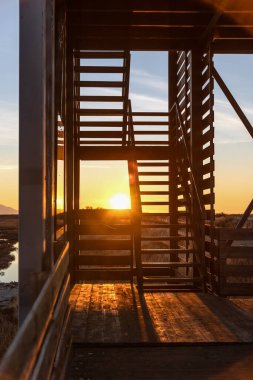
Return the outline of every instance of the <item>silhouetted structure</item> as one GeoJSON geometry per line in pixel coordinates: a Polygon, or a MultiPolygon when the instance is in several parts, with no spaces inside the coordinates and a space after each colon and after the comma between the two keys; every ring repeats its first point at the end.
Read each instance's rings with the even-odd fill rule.
{"type": "Polygon", "coordinates": [[[213,65],[213,54],[253,54],[253,5],[251,0],[232,1],[98,0],[21,1],[20,36],[20,311],[21,330],[1,369],[19,379],[25,374],[30,378],[58,378],[65,373],[70,349],[70,311],[68,300],[71,286],[80,280],[137,281],[139,291],[207,291],[221,295],[253,295],[253,266],[244,262],[252,256],[252,247],[232,245],[233,241],[252,240],[253,230],[242,228],[253,207],[252,201],[236,229],[215,228],[214,167],[214,81],[215,79],[252,137],[253,128],[213,65]],[[128,164],[132,208],[128,211],[90,210],[79,210],[80,164],[81,160],[125,160],[128,164]],[[135,51],[167,51],[169,56],[168,73],[169,102],[166,112],[137,112],[132,108],[129,96],[129,82],[131,73],[130,52],[135,51]],[[231,265],[230,259],[244,259],[243,264],[231,265]],[[57,208],[57,196],[64,199],[57,208]],[[15,356],[16,360],[14,367],[9,366],[15,356]]]}

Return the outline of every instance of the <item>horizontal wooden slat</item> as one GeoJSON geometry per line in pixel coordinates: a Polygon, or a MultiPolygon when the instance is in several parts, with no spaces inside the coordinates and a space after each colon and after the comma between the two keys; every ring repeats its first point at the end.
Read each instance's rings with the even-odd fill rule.
{"type": "Polygon", "coordinates": [[[228,265],[224,265],[224,272],[223,272],[226,276],[239,277],[252,277],[252,284],[253,282],[253,265],[248,264],[246,265],[230,265],[226,264],[228,265]]]}
{"type": "Polygon", "coordinates": [[[78,240],[75,245],[78,250],[129,250],[132,248],[132,244],[131,240],[126,240],[128,239],[122,240],[94,240],[96,239],[92,240],[84,239],[86,240],[78,240]]]}
{"type": "Polygon", "coordinates": [[[75,225],[75,230],[78,234],[83,235],[130,235],[132,232],[132,226],[128,225],[99,225],[99,223],[95,223],[97,224],[91,224],[85,225],[79,224],[81,225],[75,225]]]}
{"type": "Polygon", "coordinates": [[[220,230],[219,228],[220,239],[225,241],[228,240],[249,240],[253,241],[253,228],[242,228],[238,229],[226,228],[221,228],[220,230]]]}
{"type": "Polygon", "coordinates": [[[140,194],[143,195],[169,195],[169,192],[167,191],[140,191],[140,194]]]}
{"type": "Polygon", "coordinates": [[[114,266],[114,265],[118,266],[131,265],[132,259],[130,255],[128,256],[119,255],[115,256],[107,256],[95,255],[91,256],[79,255],[75,257],[75,263],[78,265],[91,265],[99,266],[97,265],[104,266],[114,266]]]}
{"type": "Polygon", "coordinates": [[[129,210],[99,209],[92,210],[88,209],[78,209],[80,210],[75,210],[73,213],[74,218],[86,221],[90,224],[92,221],[105,220],[107,225],[108,223],[110,226],[110,222],[114,220],[118,221],[122,219],[130,219],[131,217],[131,211],[129,210]]]}
{"type": "Polygon", "coordinates": [[[133,149],[129,147],[120,147],[79,147],[78,152],[79,159],[88,160],[127,160],[131,157],[136,160],[155,159],[168,159],[172,151],[169,146],[163,147],[159,147],[153,146],[152,149],[148,146],[136,147],[133,149]]]}
{"type": "Polygon", "coordinates": [[[125,68],[118,66],[113,67],[109,66],[75,66],[74,70],[78,73],[124,73],[125,69],[125,68]]]}
{"type": "Polygon", "coordinates": [[[102,280],[106,281],[115,280],[119,280],[121,281],[126,280],[130,281],[132,278],[132,274],[131,270],[123,269],[117,269],[113,270],[108,268],[105,270],[100,270],[102,269],[96,270],[75,270],[74,273],[74,277],[76,281],[93,280],[102,280]]]}
{"type": "Polygon", "coordinates": [[[151,206],[160,205],[160,206],[164,205],[168,205],[171,203],[164,201],[141,201],[141,205],[145,206],[149,205],[151,206]]]}
{"type": "Polygon", "coordinates": [[[119,87],[119,88],[124,86],[124,83],[120,81],[76,81],[74,82],[75,86],[82,87],[98,87],[96,88],[105,87],[119,87]]]}
{"type": "Polygon", "coordinates": [[[95,52],[97,51],[81,52],[77,51],[73,53],[75,58],[86,59],[123,59],[126,55],[126,53],[124,51],[120,52],[95,52]]]}
{"type": "Polygon", "coordinates": [[[124,100],[125,99],[121,96],[77,96],[76,95],[75,100],[82,102],[123,102],[124,100]]]}
{"type": "MultiPolygon", "coordinates": [[[[98,0],[86,0],[85,3],[81,0],[72,0],[69,4],[68,9],[77,11],[84,8],[91,11],[96,9],[108,11],[108,7],[111,10],[115,10],[123,12],[142,11],[155,11],[178,12],[182,13],[197,12],[209,12],[213,15],[213,9],[209,7],[206,2],[188,1],[187,0],[173,1],[156,0],[155,2],[152,0],[138,1],[140,0],[130,0],[119,3],[118,0],[109,0],[105,3],[104,1],[98,0]]],[[[223,3],[222,6],[225,12],[228,11],[253,11],[253,5],[250,0],[240,0],[240,3],[234,2],[223,3]]]]}
{"type": "Polygon", "coordinates": [[[124,114],[124,110],[120,109],[99,109],[95,108],[97,109],[78,109],[76,110],[76,114],[80,116],[123,116],[124,114]]]}
{"type": "Polygon", "coordinates": [[[231,246],[233,247],[229,247],[226,249],[228,258],[240,258],[244,259],[245,258],[249,258],[253,259],[253,247],[247,246],[231,246]]]}

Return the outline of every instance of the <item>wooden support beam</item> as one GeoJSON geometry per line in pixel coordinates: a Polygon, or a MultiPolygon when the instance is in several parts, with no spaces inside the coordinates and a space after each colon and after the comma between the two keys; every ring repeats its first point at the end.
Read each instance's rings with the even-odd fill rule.
{"type": "Polygon", "coordinates": [[[223,80],[215,68],[213,68],[213,75],[217,83],[230,103],[240,119],[251,136],[253,139],[253,127],[235,99],[223,80]]]}
{"type": "Polygon", "coordinates": [[[43,260],[45,256],[46,202],[46,143],[46,90],[45,81],[47,76],[45,63],[46,51],[46,0],[40,0],[33,2],[20,2],[20,9],[20,110],[19,123],[20,127],[19,134],[19,246],[19,315],[21,324],[31,309],[36,297],[36,288],[40,286],[37,279],[43,268],[43,260]]]}

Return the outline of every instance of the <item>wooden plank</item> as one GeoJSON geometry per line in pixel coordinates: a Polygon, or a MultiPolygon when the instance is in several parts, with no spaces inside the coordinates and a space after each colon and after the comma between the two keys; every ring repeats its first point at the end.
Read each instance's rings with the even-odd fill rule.
{"type": "Polygon", "coordinates": [[[111,267],[115,265],[118,266],[131,265],[132,261],[132,259],[131,255],[116,255],[118,256],[112,255],[108,256],[96,255],[91,256],[83,255],[82,254],[75,257],[75,263],[78,265],[84,265],[109,266],[111,267]]]}
{"type": "Polygon", "coordinates": [[[220,228],[220,240],[226,241],[227,240],[253,240],[253,228],[242,228],[238,229],[228,228],[220,228]]]}
{"type": "Polygon", "coordinates": [[[128,280],[128,281],[132,280],[132,272],[131,270],[123,269],[119,268],[114,270],[106,268],[108,269],[104,270],[100,270],[102,269],[96,270],[90,270],[92,269],[86,270],[75,270],[74,273],[74,277],[76,281],[88,281],[92,280],[103,281],[108,281],[117,280],[121,281],[128,280]]]}
{"type": "Polygon", "coordinates": [[[124,51],[114,52],[100,52],[92,51],[86,52],[81,51],[77,51],[73,53],[75,58],[84,59],[121,59],[125,58],[125,53],[124,51]]]}
{"type": "Polygon", "coordinates": [[[124,86],[124,83],[120,81],[76,81],[75,80],[74,85],[81,88],[84,87],[90,87],[94,88],[95,87],[100,88],[105,87],[120,88],[124,86]]]}
{"type": "Polygon", "coordinates": [[[130,250],[132,247],[132,243],[130,239],[120,240],[91,240],[86,239],[84,240],[80,240],[76,241],[75,245],[77,250],[130,250]]]}
{"type": "Polygon", "coordinates": [[[52,322],[46,335],[35,367],[32,376],[33,379],[47,379],[51,378],[52,373],[54,364],[55,357],[57,352],[57,347],[60,341],[61,335],[61,331],[64,324],[64,320],[68,313],[68,302],[70,290],[70,276],[68,275],[64,283],[55,308],[52,318],[52,322]]]}
{"type": "Polygon", "coordinates": [[[228,296],[252,296],[253,294],[253,284],[251,283],[237,283],[239,282],[232,284],[234,283],[227,284],[224,286],[220,288],[220,290],[219,294],[221,295],[228,296]]]}
{"type": "Polygon", "coordinates": [[[0,375],[1,379],[26,379],[30,378],[33,369],[39,353],[40,352],[45,335],[50,324],[54,309],[63,280],[67,272],[69,261],[69,246],[68,243],[57,261],[54,270],[49,276],[33,306],[19,330],[15,338],[4,357],[1,363],[0,370],[0,375]]]}
{"type": "Polygon", "coordinates": [[[109,66],[75,66],[74,68],[75,72],[80,73],[124,73],[125,69],[125,68],[118,66],[113,67],[109,66]]]}
{"type": "Polygon", "coordinates": [[[123,102],[123,97],[119,96],[85,96],[81,95],[83,96],[76,96],[75,99],[76,100],[80,102],[123,102]]]}
{"type": "MultiPolygon", "coordinates": [[[[145,0],[145,2],[137,0],[133,0],[123,1],[119,4],[118,0],[109,0],[105,3],[100,0],[86,0],[85,3],[81,0],[73,0],[69,4],[68,9],[77,11],[81,9],[86,9],[91,11],[102,10],[107,11],[109,7],[111,11],[131,12],[136,11],[156,11],[188,13],[193,12],[208,12],[213,14],[213,10],[208,7],[206,3],[202,2],[194,1],[180,0],[180,2],[176,1],[170,1],[156,0],[155,2],[152,0],[145,0]]],[[[221,5],[224,12],[228,11],[241,12],[253,11],[253,6],[250,0],[240,0],[240,4],[231,2],[226,3],[221,5]]]]}
{"type": "Polygon", "coordinates": [[[227,249],[227,257],[230,258],[246,258],[250,259],[251,257],[253,260],[253,247],[247,246],[232,246],[227,249]]]}
{"type": "Polygon", "coordinates": [[[99,225],[97,222],[96,224],[92,224],[84,225],[83,224],[77,225],[75,227],[76,232],[80,235],[130,235],[132,232],[132,226],[130,225],[103,225],[99,225]]]}
{"type": "Polygon", "coordinates": [[[155,146],[151,148],[142,146],[144,147],[136,147],[133,149],[129,147],[80,147],[78,151],[79,159],[84,160],[127,160],[132,156],[135,160],[156,159],[169,159],[172,153],[170,146],[164,147],[157,147],[155,146]]]}
{"type": "MultiPolygon", "coordinates": [[[[248,264],[244,265],[232,265],[226,264],[224,267],[224,273],[226,276],[241,277],[253,277],[253,265],[248,264]]],[[[252,285],[253,283],[253,278],[252,280],[252,285]]]]}

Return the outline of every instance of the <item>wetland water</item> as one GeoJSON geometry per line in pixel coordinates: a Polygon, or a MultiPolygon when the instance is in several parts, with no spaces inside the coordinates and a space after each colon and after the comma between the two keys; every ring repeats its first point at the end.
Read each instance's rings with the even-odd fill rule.
{"type": "Polygon", "coordinates": [[[18,244],[17,242],[14,246],[16,250],[10,253],[14,256],[14,260],[10,262],[9,267],[5,269],[1,270],[0,268],[1,275],[0,278],[0,282],[8,283],[11,282],[18,282],[18,244]]]}

